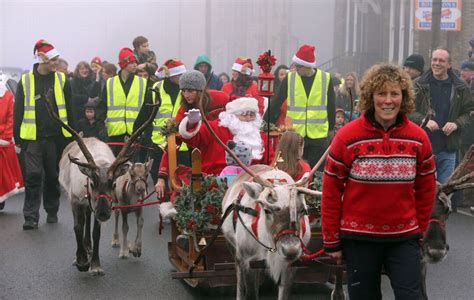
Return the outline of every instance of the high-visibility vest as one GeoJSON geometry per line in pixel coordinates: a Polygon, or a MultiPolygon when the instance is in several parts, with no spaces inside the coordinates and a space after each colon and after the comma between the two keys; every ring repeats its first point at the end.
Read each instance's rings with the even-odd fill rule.
{"type": "MultiPolygon", "coordinates": [[[[20,137],[24,140],[36,140],[37,134],[35,104],[35,80],[33,70],[27,73],[22,75],[21,79],[24,95],[24,111],[23,120],[20,129],[20,137]]],[[[67,113],[65,101],[64,91],[63,91],[66,79],[65,74],[59,72],[55,72],[54,87],[54,94],[56,103],[58,110],[58,115],[62,122],[67,123],[67,113]]],[[[71,137],[71,134],[62,127],[62,132],[65,137],[71,137]]]]}
{"type": "Polygon", "coordinates": [[[107,128],[108,136],[116,136],[125,134],[132,135],[133,131],[133,126],[138,116],[140,110],[144,102],[146,82],[143,78],[134,75],[133,81],[128,95],[126,97],[118,74],[113,77],[108,79],[106,84],[107,96],[107,128]]]}
{"type": "Polygon", "coordinates": [[[329,85],[330,74],[318,69],[308,97],[306,94],[304,86],[300,76],[295,71],[288,74],[287,116],[291,118],[296,132],[302,136],[313,139],[324,138],[328,136],[329,125],[327,113],[327,93],[329,85]]]}
{"type": "MultiPolygon", "coordinates": [[[[167,93],[164,88],[164,84],[162,82],[158,82],[153,85],[153,88],[155,91],[157,86],[159,91],[161,100],[161,104],[159,109],[154,120],[154,123],[152,135],[152,140],[154,144],[159,145],[163,144],[166,138],[161,134],[160,130],[166,123],[168,119],[176,117],[176,116],[181,104],[181,92],[179,92],[175,102],[174,106],[173,106],[170,94],[167,93]]],[[[180,151],[187,151],[188,149],[186,143],[182,143],[180,147],[180,151]]],[[[152,95],[153,104],[156,102],[156,96],[154,92],[152,95]]]]}

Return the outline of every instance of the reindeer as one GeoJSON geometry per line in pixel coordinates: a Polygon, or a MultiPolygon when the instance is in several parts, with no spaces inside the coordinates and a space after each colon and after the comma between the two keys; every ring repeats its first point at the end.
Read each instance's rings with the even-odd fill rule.
{"type": "Polygon", "coordinates": [[[223,200],[223,212],[231,205],[235,207],[234,216],[230,215],[225,220],[222,227],[222,231],[230,246],[235,259],[237,279],[237,299],[252,298],[258,298],[258,283],[257,278],[258,270],[250,269],[250,260],[265,260],[271,277],[279,286],[279,299],[288,299],[290,294],[295,270],[289,266],[303,254],[303,245],[308,243],[311,235],[304,194],[319,195],[322,193],[298,186],[288,174],[280,170],[276,170],[264,165],[257,165],[249,168],[259,175],[257,179],[246,173],[240,174],[233,182],[226,193],[223,200]]]}
{"type": "Polygon", "coordinates": [[[125,164],[134,153],[128,150],[133,143],[153,120],[159,105],[154,105],[151,115],[145,123],[134,133],[123,147],[116,159],[107,144],[95,138],[83,138],[72,128],[58,117],[51,105],[51,98],[52,90],[50,89],[45,97],[48,103],[47,107],[50,115],[72,134],[76,141],[68,145],[63,152],[59,165],[59,181],[67,193],[72,209],[74,221],[74,229],[77,245],[75,264],[79,271],[84,272],[89,270],[94,275],[103,275],[104,271],[101,267],[99,256],[99,247],[101,223],[107,221],[111,215],[113,200],[113,184],[116,179],[127,172],[129,165],[125,164]],[[90,228],[91,212],[94,212],[93,245],[90,236],[90,228]],[[92,245],[92,255],[89,261],[90,251],[92,245]]]}
{"type": "MultiPolygon", "coordinates": [[[[119,224],[119,214],[121,211],[122,217],[122,236],[123,234],[119,257],[124,259],[129,257],[129,251],[133,254],[134,257],[141,257],[142,247],[143,213],[142,207],[137,207],[135,208],[123,208],[119,210],[115,210],[115,230],[113,235],[112,244],[113,247],[117,247],[119,243],[118,222],[119,224]],[[135,212],[137,220],[137,235],[134,244],[129,246],[128,244],[127,237],[129,227],[128,224],[127,217],[130,212],[135,212]]],[[[119,205],[130,205],[137,204],[139,199],[145,199],[148,188],[147,182],[150,170],[153,163],[153,159],[149,159],[145,164],[137,162],[130,166],[127,173],[116,179],[114,193],[119,205]]]]}
{"type": "Polygon", "coordinates": [[[474,187],[474,183],[467,183],[474,175],[473,171],[463,176],[466,168],[474,153],[474,146],[471,146],[469,150],[464,157],[447,182],[443,184],[437,183],[437,187],[435,201],[427,230],[425,231],[423,239],[422,281],[422,291],[423,299],[428,299],[426,289],[426,285],[427,263],[437,263],[441,261],[446,257],[449,250],[449,246],[446,239],[446,222],[451,212],[451,199],[453,192],[474,187]]]}

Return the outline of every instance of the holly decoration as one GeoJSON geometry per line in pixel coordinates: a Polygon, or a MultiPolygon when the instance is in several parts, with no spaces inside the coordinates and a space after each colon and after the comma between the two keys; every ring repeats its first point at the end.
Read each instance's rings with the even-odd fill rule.
{"type": "MultiPolygon", "coordinates": [[[[322,189],[322,181],[323,173],[319,171],[316,171],[313,177],[313,181],[309,184],[309,188],[313,190],[321,191],[322,189]]],[[[320,198],[314,196],[308,195],[306,195],[305,199],[308,206],[308,207],[313,208],[319,213],[320,211],[320,198]]]]}
{"type": "Polygon", "coordinates": [[[222,205],[222,200],[227,189],[227,184],[217,180],[216,176],[212,175],[208,175],[203,178],[201,191],[192,191],[190,186],[184,184],[177,197],[174,203],[177,213],[175,218],[178,229],[184,232],[190,232],[194,231],[198,233],[202,233],[207,228],[209,224],[216,225],[220,222],[221,209],[222,205]],[[192,209],[191,202],[194,201],[194,212],[192,209]]]}
{"type": "Polygon", "coordinates": [[[271,72],[272,66],[274,66],[276,63],[277,59],[272,55],[271,54],[271,50],[268,50],[268,51],[259,56],[259,57],[256,63],[258,64],[264,73],[268,73],[271,72]]]}

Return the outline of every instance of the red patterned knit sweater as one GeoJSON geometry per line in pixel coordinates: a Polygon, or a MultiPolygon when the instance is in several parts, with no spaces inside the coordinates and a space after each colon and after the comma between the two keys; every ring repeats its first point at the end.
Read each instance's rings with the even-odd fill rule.
{"type": "Polygon", "coordinates": [[[324,248],[328,252],[341,250],[340,238],[372,240],[399,240],[421,235],[427,227],[435,197],[435,163],[428,137],[423,130],[404,116],[399,116],[396,124],[386,131],[369,116],[365,115],[344,126],[337,134],[331,146],[323,176],[322,225],[324,248]]]}

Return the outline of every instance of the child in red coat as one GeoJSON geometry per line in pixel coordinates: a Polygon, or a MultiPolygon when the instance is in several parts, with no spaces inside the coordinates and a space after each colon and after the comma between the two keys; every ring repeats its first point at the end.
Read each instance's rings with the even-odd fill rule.
{"type": "Polygon", "coordinates": [[[302,136],[297,133],[293,131],[286,131],[282,136],[279,143],[277,150],[277,154],[276,159],[273,164],[279,169],[287,173],[296,181],[302,178],[305,173],[311,171],[310,165],[304,160],[302,158],[304,146],[304,140],[302,136]]]}

